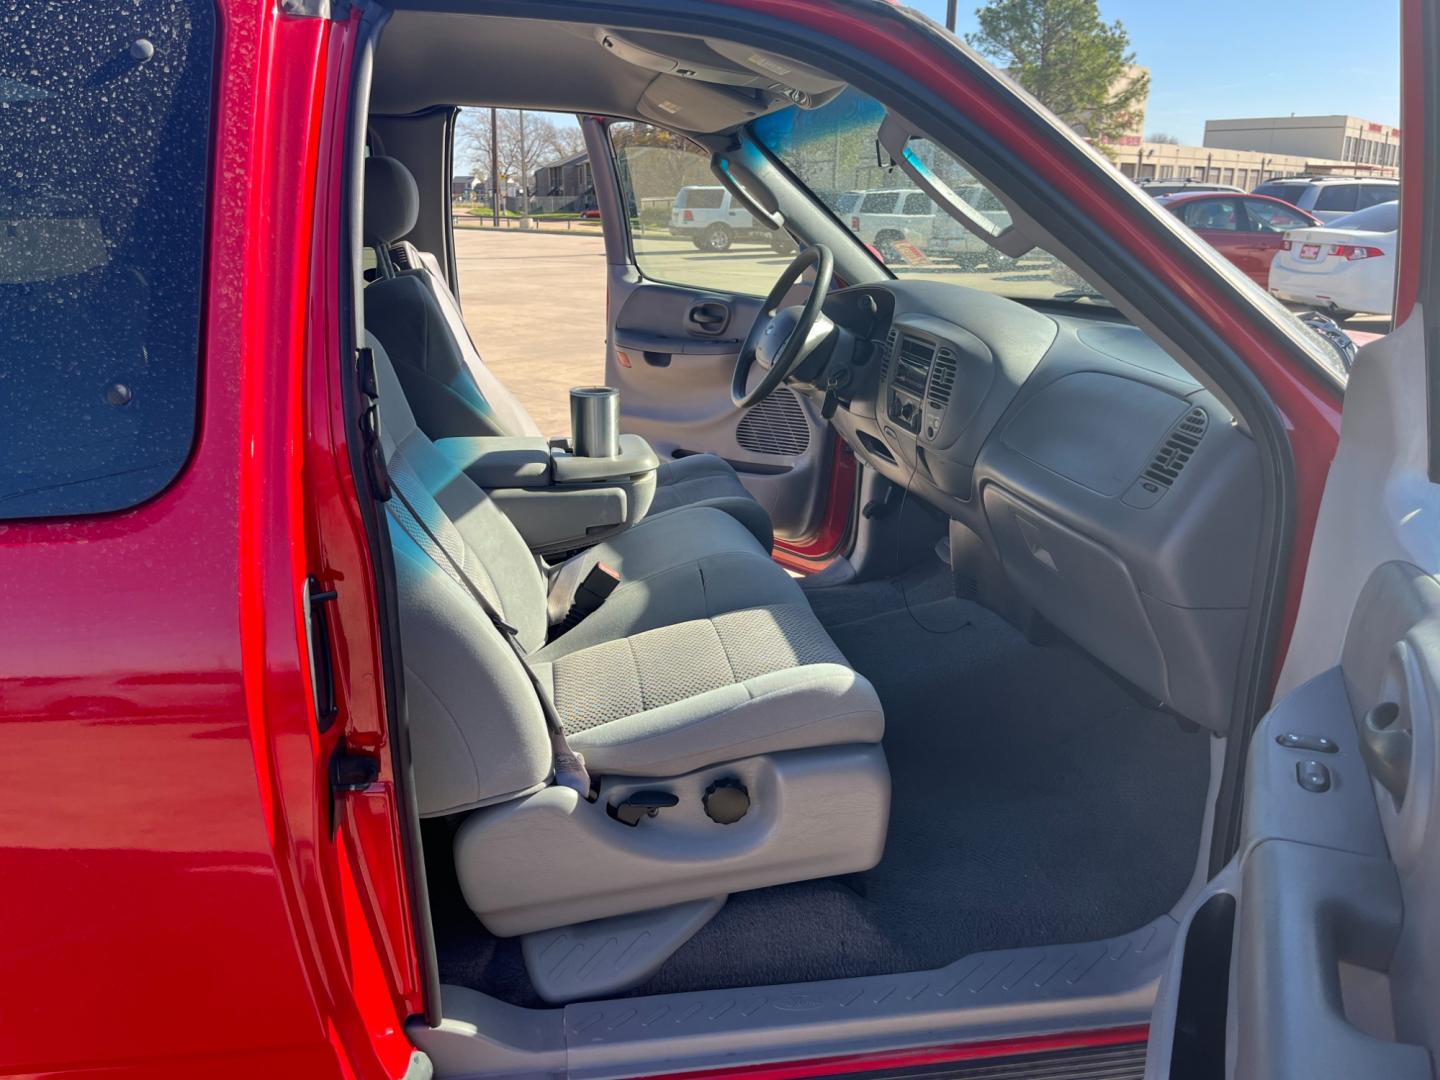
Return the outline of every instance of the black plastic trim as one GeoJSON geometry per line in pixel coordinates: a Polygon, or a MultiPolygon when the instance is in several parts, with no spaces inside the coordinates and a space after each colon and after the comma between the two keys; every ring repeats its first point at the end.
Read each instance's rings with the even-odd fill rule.
{"type": "MultiPolygon", "coordinates": [[[[1423,116],[1419,125],[1423,138],[1418,148],[1425,162],[1423,191],[1408,192],[1406,198],[1423,198],[1423,227],[1421,231],[1420,273],[1417,294],[1424,320],[1424,346],[1426,351],[1428,474],[1431,483],[1440,483],[1440,235],[1440,172],[1429,166],[1440,152],[1440,63],[1434,59],[1440,56],[1440,9],[1433,3],[1416,4],[1420,14],[1422,43],[1419,54],[1427,59],[1421,73],[1402,72],[1405,79],[1423,79],[1423,116]]],[[[1415,117],[1404,116],[1403,121],[1407,127],[1415,127],[1415,117]]],[[[1415,153],[1416,147],[1413,139],[1406,143],[1415,153]]]]}
{"type": "MultiPolygon", "coordinates": [[[[439,968],[425,867],[404,700],[399,608],[393,556],[383,507],[371,492],[362,438],[349,439],[351,467],[372,559],[371,563],[379,606],[379,634],[395,788],[402,815],[401,847],[418,955],[423,1005],[422,1020],[432,1028],[442,1023],[439,968]]],[[[339,291],[341,378],[347,424],[357,431],[367,402],[354,358],[364,339],[361,266],[364,151],[374,51],[391,12],[366,0],[354,56],[343,181],[345,217],[340,238],[342,269],[339,291]]]]}

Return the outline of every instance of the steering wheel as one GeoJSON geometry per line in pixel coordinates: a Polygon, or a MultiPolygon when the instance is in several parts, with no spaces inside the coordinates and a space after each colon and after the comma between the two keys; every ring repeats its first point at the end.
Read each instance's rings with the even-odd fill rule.
{"type": "Polygon", "coordinates": [[[775,391],[781,384],[829,333],[833,325],[824,316],[821,309],[830,287],[833,270],[833,255],[827,247],[817,244],[801,250],[781,275],[766,297],[738,355],[732,379],[731,398],[736,407],[742,409],[755,405],[775,391]],[[780,306],[801,275],[813,265],[817,269],[809,296],[803,305],[780,306]],[[754,389],[747,390],[751,367],[758,364],[766,373],[754,389]]]}

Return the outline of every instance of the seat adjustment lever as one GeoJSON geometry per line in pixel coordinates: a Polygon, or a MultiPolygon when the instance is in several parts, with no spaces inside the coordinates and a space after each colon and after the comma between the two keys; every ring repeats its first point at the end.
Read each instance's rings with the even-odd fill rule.
{"type": "Polygon", "coordinates": [[[620,804],[607,807],[610,815],[624,825],[635,827],[643,817],[655,817],[661,809],[673,807],[679,803],[678,796],[671,792],[655,790],[644,790],[628,794],[620,804]]]}

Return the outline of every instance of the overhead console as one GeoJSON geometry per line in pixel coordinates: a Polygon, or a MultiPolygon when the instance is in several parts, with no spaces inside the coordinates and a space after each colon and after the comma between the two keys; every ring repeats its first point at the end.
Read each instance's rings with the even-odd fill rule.
{"type": "Polygon", "coordinates": [[[829,101],[844,88],[844,84],[806,65],[757,49],[724,41],[637,30],[616,31],[603,28],[595,33],[602,46],[625,62],[675,79],[734,88],[738,91],[780,97],[803,108],[814,108],[829,101]]]}
{"type": "Polygon", "coordinates": [[[1110,315],[1051,314],[951,284],[906,281],[849,290],[833,297],[826,314],[872,342],[872,360],[862,366],[833,422],[866,464],[943,511],[973,536],[1020,600],[1130,682],[1189,719],[1223,731],[1228,725],[1238,655],[1246,624],[1261,508],[1256,447],[1217,400],[1143,333],[1110,315]]]}

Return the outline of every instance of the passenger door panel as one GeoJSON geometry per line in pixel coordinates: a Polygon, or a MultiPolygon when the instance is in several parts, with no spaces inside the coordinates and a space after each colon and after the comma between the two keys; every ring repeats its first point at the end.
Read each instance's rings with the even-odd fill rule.
{"type": "Polygon", "coordinates": [[[1252,738],[1247,769],[1244,828],[1238,856],[1192,904],[1157,1000],[1146,1077],[1383,1077],[1399,1080],[1430,1078],[1440,934],[1440,853],[1424,849],[1423,836],[1437,836],[1435,674],[1440,671],[1440,585],[1426,572],[1404,562],[1381,564],[1366,584],[1348,627],[1341,662],[1295,689],[1274,706],[1252,738]],[[1384,726],[1408,733],[1411,749],[1403,805],[1371,778],[1362,749],[1363,731],[1377,709],[1390,719],[1384,726]],[[1211,930],[1201,913],[1227,897],[1235,904],[1234,936],[1208,942],[1209,949],[1232,952],[1228,983],[1214,983],[1197,995],[1203,964],[1185,944],[1211,930]],[[1229,1073],[1196,1070],[1187,1037],[1217,1012],[1228,1021],[1212,1031],[1233,1061],[1229,1073]]]}

